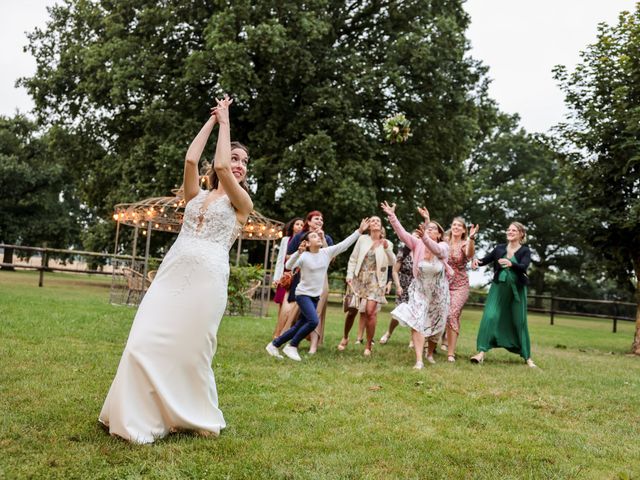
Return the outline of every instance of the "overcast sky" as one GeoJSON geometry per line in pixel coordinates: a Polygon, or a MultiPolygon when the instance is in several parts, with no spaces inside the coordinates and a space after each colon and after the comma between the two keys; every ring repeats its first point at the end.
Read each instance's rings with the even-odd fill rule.
{"type": "MultiPolygon", "coordinates": [[[[634,9],[635,0],[467,0],[466,6],[472,21],[468,36],[472,43],[472,55],[490,67],[490,76],[493,80],[491,94],[505,112],[520,114],[524,128],[531,131],[544,132],[562,120],[565,111],[562,94],[552,78],[551,70],[556,63],[572,67],[578,60],[580,51],[595,40],[598,22],[616,23],[619,12],[634,9]]],[[[2,0],[2,13],[0,20],[0,42],[2,49],[0,56],[0,115],[11,115],[17,110],[28,112],[33,105],[25,90],[13,87],[17,78],[31,75],[35,70],[35,61],[21,49],[28,42],[24,33],[38,26],[44,27],[47,17],[46,7],[54,4],[56,0],[2,0]]]]}

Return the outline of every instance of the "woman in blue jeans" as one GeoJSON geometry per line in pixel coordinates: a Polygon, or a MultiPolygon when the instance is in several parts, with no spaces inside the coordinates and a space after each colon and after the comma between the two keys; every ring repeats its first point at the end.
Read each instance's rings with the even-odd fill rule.
{"type": "Polygon", "coordinates": [[[369,219],[365,218],[361,222],[360,227],[344,240],[334,246],[322,247],[323,243],[321,235],[315,232],[307,232],[303,238],[297,251],[289,259],[286,264],[287,269],[292,270],[298,266],[301,279],[296,289],[296,302],[300,309],[300,316],[297,323],[267,345],[266,349],[269,354],[278,358],[283,358],[279,351],[281,346],[288,342],[290,343],[283,348],[283,353],[292,360],[300,361],[301,359],[298,353],[299,342],[317,327],[319,320],[316,309],[324,284],[325,275],[332,259],[349,248],[369,226],[369,219]]]}

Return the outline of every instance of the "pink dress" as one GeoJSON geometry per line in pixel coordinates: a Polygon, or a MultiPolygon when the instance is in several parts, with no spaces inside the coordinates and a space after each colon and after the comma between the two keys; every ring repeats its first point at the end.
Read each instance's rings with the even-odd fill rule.
{"type": "Polygon", "coordinates": [[[469,279],[467,271],[467,264],[469,260],[466,255],[467,242],[463,242],[458,248],[451,248],[448,263],[453,271],[453,275],[449,278],[450,304],[447,326],[457,333],[459,333],[461,312],[469,296],[469,279]]]}

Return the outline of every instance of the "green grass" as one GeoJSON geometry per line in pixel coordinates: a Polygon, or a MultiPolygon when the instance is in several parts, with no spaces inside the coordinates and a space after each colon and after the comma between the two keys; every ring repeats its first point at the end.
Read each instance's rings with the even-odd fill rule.
{"type": "MultiPolygon", "coordinates": [[[[132,308],[110,306],[104,280],[83,284],[78,275],[46,274],[44,288],[37,288],[37,274],[29,272],[0,273],[0,478],[105,478],[358,479],[362,478],[579,479],[640,478],[640,359],[626,355],[632,340],[633,324],[620,322],[618,334],[611,333],[611,322],[560,318],[550,327],[547,317],[529,316],[533,355],[540,369],[528,369],[518,357],[503,351],[490,352],[484,366],[470,365],[481,311],[468,309],[463,316],[458,363],[451,365],[439,354],[437,364],[419,372],[412,371],[413,357],[407,348],[408,332],[399,328],[387,346],[375,345],[373,358],[365,359],[357,345],[340,354],[335,348],[341,336],[342,316],[338,308],[330,308],[325,345],[315,357],[304,358],[301,364],[273,359],[264,353],[275,319],[225,318],[219,332],[219,346],[214,365],[222,409],[229,425],[218,439],[205,439],[186,434],[173,435],[150,446],[135,446],[109,436],[98,426],[97,416],[114,375],[135,312],[132,308]]],[[[388,313],[381,313],[378,337],[387,325],[388,313]]]]}

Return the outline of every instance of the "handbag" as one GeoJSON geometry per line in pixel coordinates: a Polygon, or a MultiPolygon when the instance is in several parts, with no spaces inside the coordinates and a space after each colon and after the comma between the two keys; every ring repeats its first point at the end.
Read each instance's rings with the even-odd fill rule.
{"type": "Polygon", "coordinates": [[[279,280],[278,279],[277,286],[286,290],[290,289],[293,277],[293,272],[289,271],[286,272],[285,271],[279,280]]]}
{"type": "Polygon", "coordinates": [[[346,293],[343,297],[343,310],[345,313],[352,309],[357,308],[355,295],[350,287],[347,287],[346,293]]]}

